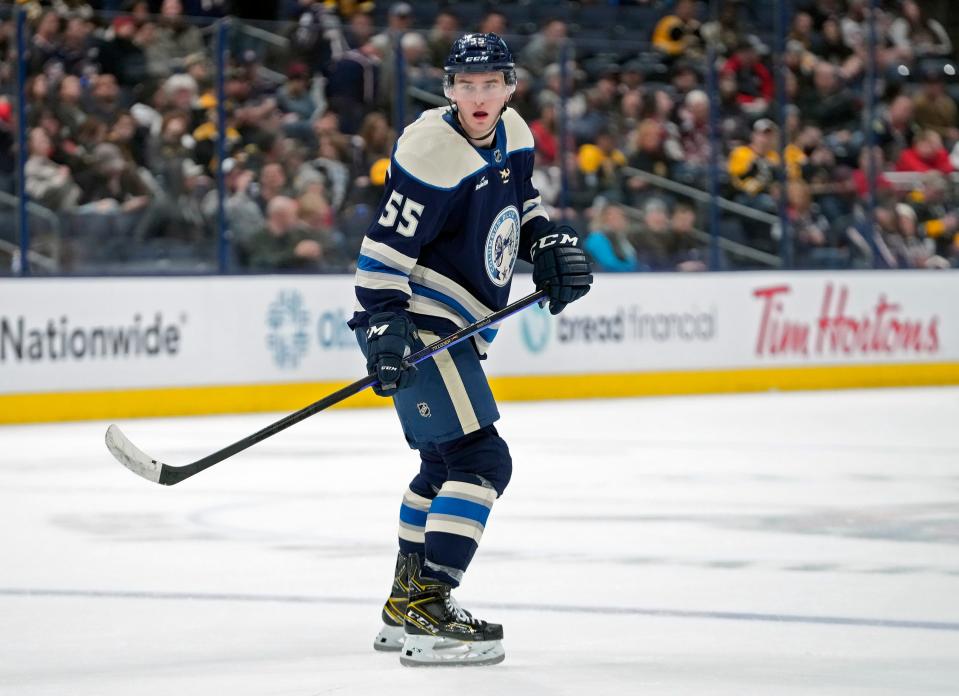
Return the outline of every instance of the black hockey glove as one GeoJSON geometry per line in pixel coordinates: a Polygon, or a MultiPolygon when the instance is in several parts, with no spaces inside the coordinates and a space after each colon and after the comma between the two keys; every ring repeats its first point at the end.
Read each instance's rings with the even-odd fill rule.
{"type": "Polygon", "coordinates": [[[573,229],[567,226],[558,226],[549,234],[543,236],[534,243],[531,252],[533,260],[533,280],[537,289],[545,289],[549,300],[549,308],[552,315],[558,314],[570,303],[582,297],[588,292],[593,281],[590,262],[586,254],[579,246],[580,241],[573,229]]]}
{"type": "Polygon", "coordinates": [[[403,364],[403,359],[410,355],[416,338],[416,328],[407,316],[390,312],[376,313],[370,317],[366,335],[367,341],[367,369],[369,374],[374,374],[380,380],[378,384],[373,385],[374,392],[381,396],[392,396],[399,390],[412,385],[416,375],[416,366],[403,364]]]}

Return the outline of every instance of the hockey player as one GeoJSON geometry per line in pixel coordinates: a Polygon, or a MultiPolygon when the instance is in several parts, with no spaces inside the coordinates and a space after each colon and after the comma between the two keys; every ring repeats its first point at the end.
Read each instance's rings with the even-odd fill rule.
{"type": "Polygon", "coordinates": [[[444,92],[451,106],[427,111],[401,134],[394,151],[378,220],[371,225],[362,244],[355,284],[358,306],[350,324],[367,359],[368,371],[378,376],[377,394],[392,397],[408,443],[419,452],[422,465],[403,496],[399,522],[399,549],[391,594],[382,612],[384,626],[373,644],[377,650],[400,650],[402,664],[494,664],[504,659],[502,626],[477,619],[455,602],[450,591],[459,585],[479,543],[491,508],[509,482],[512,466],[508,448],[494,426],[499,414],[480,362],[497,333],[496,325],[412,368],[402,364],[404,356],[506,305],[516,258],[533,262],[536,288],[546,288],[553,315],[588,292],[592,279],[589,263],[574,230],[551,222],[531,181],[535,144],[526,123],[507,105],[516,81],[512,53],[496,34],[466,34],[454,43],[445,65],[444,92]]]}

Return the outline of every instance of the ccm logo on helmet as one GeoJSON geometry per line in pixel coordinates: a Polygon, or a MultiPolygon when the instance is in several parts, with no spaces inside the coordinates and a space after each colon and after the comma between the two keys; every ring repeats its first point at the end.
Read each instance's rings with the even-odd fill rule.
{"type": "Polygon", "coordinates": [[[533,243],[531,250],[531,256],[534,255],[537,249],[543,249],[558,244],[572,246],[578,246],[579,238],[565,233],[561,234],[548,234],[533,243]]]}

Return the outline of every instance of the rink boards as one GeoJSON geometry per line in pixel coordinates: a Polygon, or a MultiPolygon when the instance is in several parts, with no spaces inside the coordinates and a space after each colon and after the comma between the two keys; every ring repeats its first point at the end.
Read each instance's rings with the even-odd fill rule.
{"type": "MultiPolygon", "coordinates": [[[[557,318],[536,307],[503,323],[486,365],[499,398],[520,400],[850,387],[958,384],[959,374],[959,273],[895,272],[599,275],[592,292],[557,318]]],[[[364,364],[346,323],[354,306],[351,276],[268,276],[242,277],[85,279],[25,279],[0,281],[0,423],[297,409],[364,375],[364,364]]],[[[345,406],[383,405],[384,401],[366,392],[346,401],[345,406]]],[[[529,276],[518,276],[513,283],[515,297],[531,291],[529,276]]]]}

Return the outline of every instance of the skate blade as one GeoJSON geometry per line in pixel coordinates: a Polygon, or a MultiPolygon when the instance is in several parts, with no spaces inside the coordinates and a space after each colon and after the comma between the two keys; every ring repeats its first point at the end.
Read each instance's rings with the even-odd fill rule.
{"type": "MultiPolygon", "coordinates": [[[[384,624],[374,640],[373,645],[373,650],[384,652],[399,652],[403,649],[406,636],[404,627],[400,626],[393,626],[384,624]]],[[[447,638],[439,637],[433,645],[433,650],[446,650],[463,644],[462,641],[447,638]]]]}
{"type": "Polygon", "coordinates": [[[399,652],[403,647],[405,640],[406,634],[403,626],[392,626],[384,624],[374,640],[373,645],[374,650],[385,652],[399,652]]]}
{"type": "Polygon", "coordinates": [[[471,642],[447,641],[454,644],[439,651],[438,638],[433,636],[408,635],[400,656],[401,665],[412,667],[457,666],[482,666],[498,664],[505,659],[505,653],[500,640],[471,642]]]}

